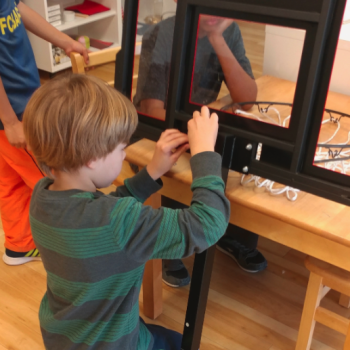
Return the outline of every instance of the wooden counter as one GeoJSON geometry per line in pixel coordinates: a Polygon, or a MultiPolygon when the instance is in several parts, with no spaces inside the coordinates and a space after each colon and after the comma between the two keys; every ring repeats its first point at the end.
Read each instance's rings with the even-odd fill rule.
{"type": "MultiPolygon", "coordinates": [[[[231,209],[230,222],[245,229],[344,269],[350,271],[350,208],[346,206],[303,192],[299,192],[298,199],[294,202],[289,201],[284,195],[272,196],[263,189],[257,189],[253,184],[246,186],[240,186],[241,174],[230,171],[226,189],[226,194],[231,203],[231,209]]],[[[189,205],[192,197],[190,186],[192,182],[192,176],[189,165],[190,155],[186,153],[178,161],[171,171],[162,177],[164,185],[159,194],[166,196],[179,202],[189,205]]],[[[115,184],[123,183],[124,179],[133,175],[127,161],[144,168],[149,162],[153,154],[155,143],[151,141],[144,139],[128,147],[126,151],[127,155],[122,171],[115,184]]],[[[144,303],[152,306],[150,312],[146,311],[148,317],[155,318],[161,311],[161,304],[159,288],[161,289],[161,264],[153,262],[148,265],[151,270],[146,270],[146,276],[153,276],[153,280],[144,280],[144,303]]],[[[273,86],[275,90],[280,86],[280,91],[287,96],[279,101],[288,102],[287,98],[291,93],[293,83],[279,80],[280,85],[276,85],[276,78],[268,77],[262,77],[257,80],[260,95],[264,85],[269,94],[273,86]]],[[[350,110],[350,100],[349,96],[330,93],[327,107],[345,112],[350,110]]],[[[155,195],[151,198],[149,203],[156,207],[160,204],[159,195],[155,195]]],[[[217,102],[217,108],[229,102],[229,97],[217,102]]],[[[259,100],[263,100],[265,96],[260,96],[259,100]]],[[[325,136],[329,132],[325,130],[325,136]]]]}

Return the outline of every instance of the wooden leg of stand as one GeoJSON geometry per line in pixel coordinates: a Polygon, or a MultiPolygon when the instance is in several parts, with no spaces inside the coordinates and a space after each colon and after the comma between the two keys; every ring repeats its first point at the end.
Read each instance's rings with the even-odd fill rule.
{"type": "Polygon", "coordinates": [[[309,280],[305,298],[303,311],[300,325],[298,337],[296,346],[296,350],[309,350],[310,348],[314,330],[316,322],[314,317],[316,310],[320,304],[322,298],[323,292],[322,277],[310,272],[309,280]]]}
{"type": "Polygon", "coordinates": [[[349,350],[350,348],[350,326],[349,324],[348,331],[346,337],[346,339],[344,345],[343,350],[349,350]]]}
{"type": "Polygon", "coordinates": [[[340,295],[339,304],[342,306],[346,308],[350,308],[350,296],[344,295],[346,294],[342,294],[340,295]]]}
{"type": "Polygon", "coordinates": [[[162,312],[163,308],[162,295],[162,260],[156,259],[158,260],[151,260],[146,263],[145,271],[143,281],[143,307],[145,316],[152,319],[156,319],[162,312]]]}
{"type": "MultiPolygon", "coordinates": [[[[162,260],[151,260],[146,263],[145,271],[143,281],[143,300],[144,312],[145,316],[152,319],[156,319],[162,312],[162,260]]],[[[159,208],[161,204],[161,196],[156,193],[149,198],[145,203],[145,205],[149,205],[155,208],[159,208]]]]}

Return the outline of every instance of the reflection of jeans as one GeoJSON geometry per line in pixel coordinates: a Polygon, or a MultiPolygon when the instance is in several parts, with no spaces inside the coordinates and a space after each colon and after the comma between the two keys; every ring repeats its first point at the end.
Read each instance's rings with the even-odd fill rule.
{"type": "Polygon", "coordinates": [[[146,326],[153,336],[154,340],[154,344],[153,345],[152,350],[181,350],[182,334],[172,330],[156,325],[150,324],[146,324],[140,317],[140,321],[146,326]]]}
{"type": "MultiPolygon", "coordinates": [[[[256,249],[258,242],[258,235],[254,233],[239,227],[230,223],[226,231],[226,235],[237,241],[248,248],[252,249],[256,249]]],[[[161,202],[162,206],[174,209],[183,209],[188,207],[183,204],[169,198],[162,196],[161,202]]]]}

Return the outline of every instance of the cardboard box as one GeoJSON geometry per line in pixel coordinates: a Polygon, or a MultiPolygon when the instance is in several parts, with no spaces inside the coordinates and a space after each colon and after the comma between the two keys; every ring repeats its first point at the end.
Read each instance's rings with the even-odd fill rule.
{"type": "Polygon", "coordinates": [[[48,18],[55,17],[53,16],[61,15],[61,10],[59,9],[57,10],[56,10],[48,12],[48,18]]]}
{"type": "Polygon", "coordinates": [[[52,5],[47,7],[47,11],[50,12],[57,10],[60,10],[60,4],[55,4],[57,5],[52,5]]]}
{"type": "Polygon", "coordinates": [[[47,20],[51,23],[58,21],[61,21],[61,15],[56,15],[58,16],[49,17],[49,20],[47,20]]]}

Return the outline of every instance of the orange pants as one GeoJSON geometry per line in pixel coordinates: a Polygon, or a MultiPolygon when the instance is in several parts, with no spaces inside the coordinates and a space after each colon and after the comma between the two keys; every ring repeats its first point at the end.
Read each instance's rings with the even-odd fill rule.
{"type": "Polygon", "coordinates": [[[5,247],[16,252],[27,252],[35,247],[31,233],[29,221],[29,205],[32,192],[35,185],[43,176],[33,160],[26,150],[22,149],[18,149],[10,145],[3,130],[0,130],[0,204],[1,218],[5,235],[5,247]]]}

